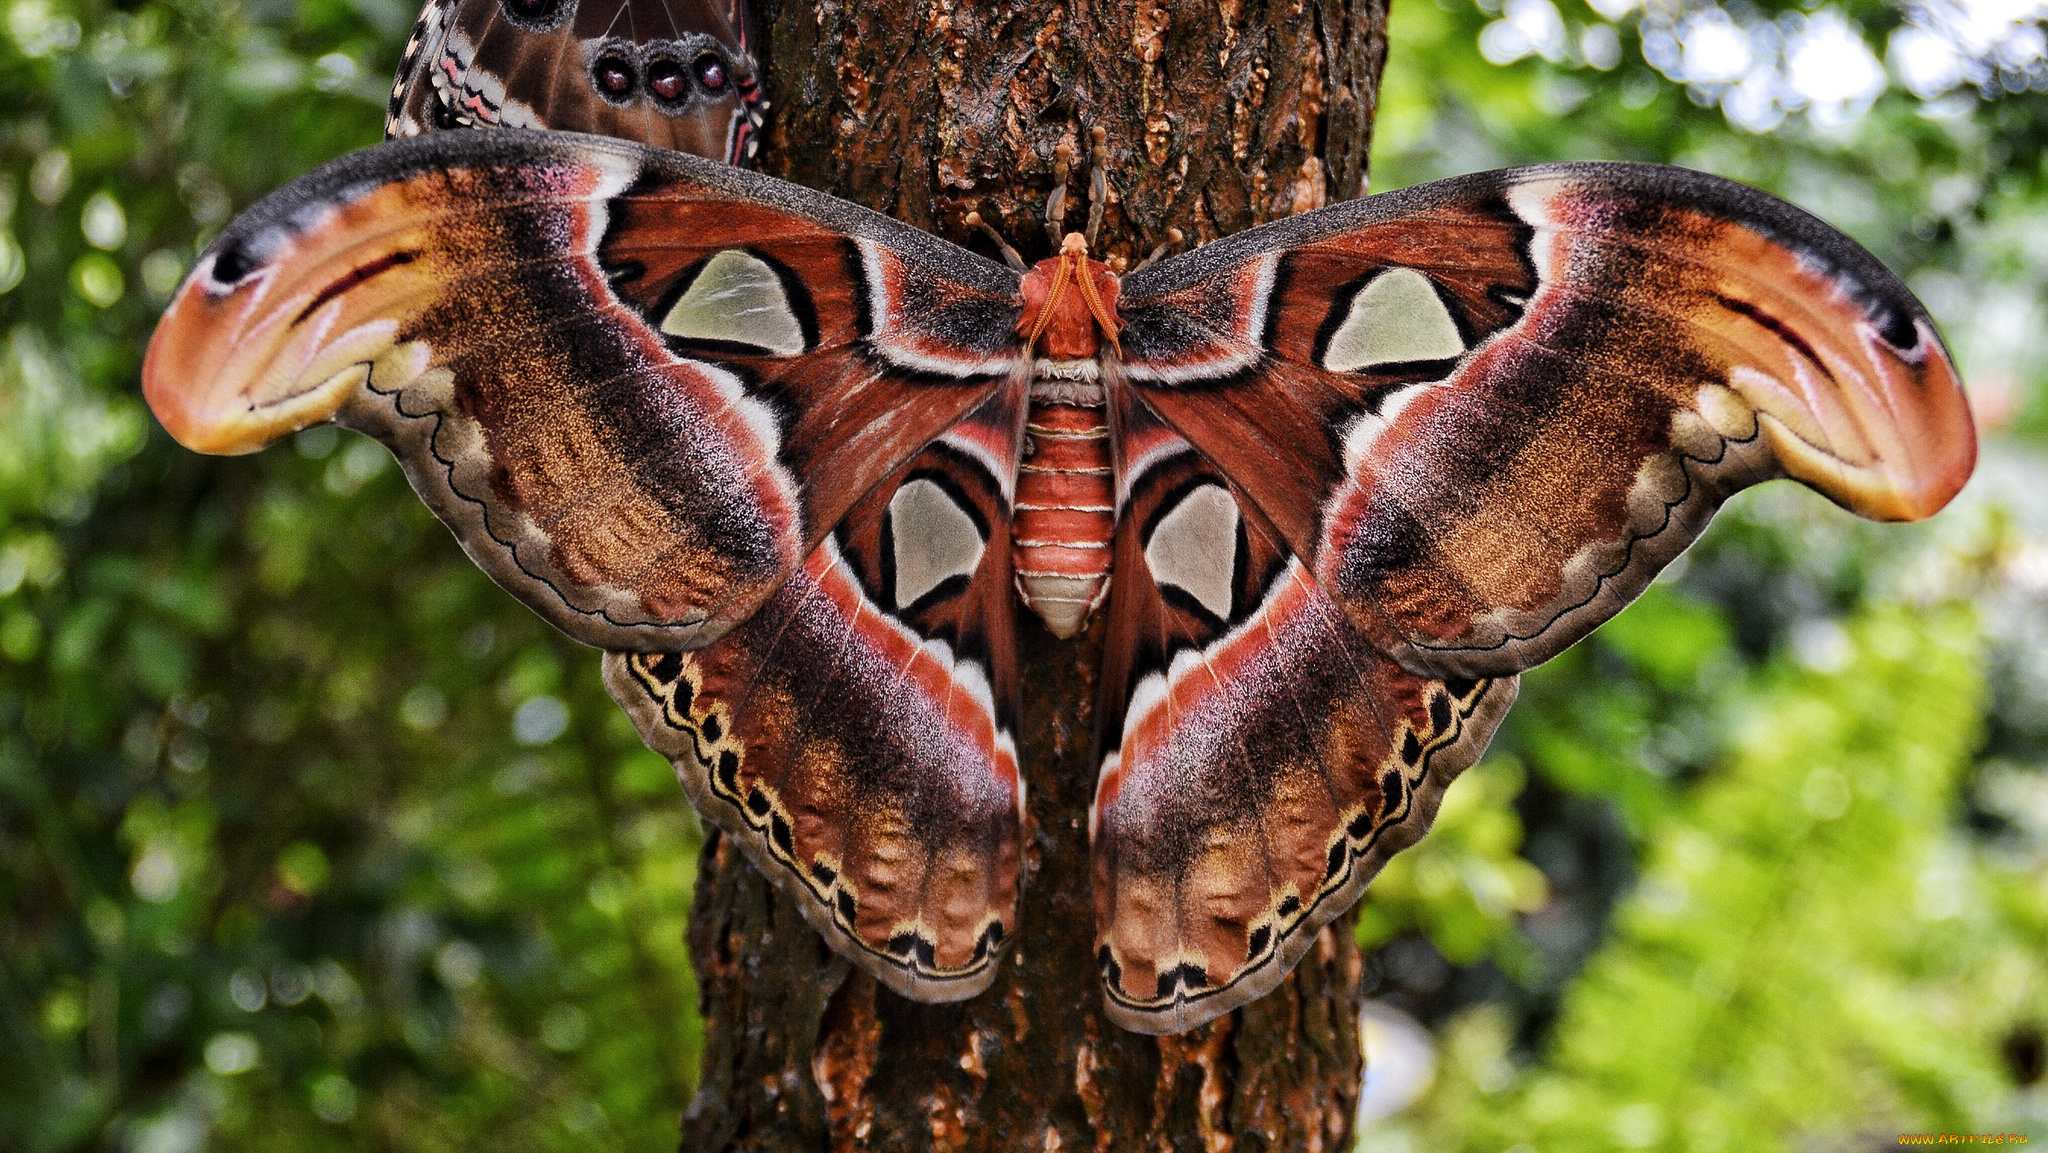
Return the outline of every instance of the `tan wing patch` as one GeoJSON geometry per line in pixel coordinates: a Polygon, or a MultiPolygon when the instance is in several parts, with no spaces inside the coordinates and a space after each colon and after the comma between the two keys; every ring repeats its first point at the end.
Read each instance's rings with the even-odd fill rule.
{"type": "Polygon", "coordinates": [[[741,250],[726,250],[711,257],[660,322],[660,332],[674,337],[752,346],[776,356],[796,356],[808,350],[803,325],[795,313],[780,276],[765,261],[741,250]]]}
{"type": "Polygon", "coordinates": [[[1155,582],[1184,592],[1220,620],[1230,619],[1240,517],[1236,502],[1223,487],[1205,484],[1192,490],[1157,522],[1143,553],[1155,582]]]}
{"type": "Polygon", "coordinates": [[[1333,372],[1347,372],[1413,362],[1425,362],[1454,359],[1465,352],[1466,344],[1454,318],[1426,275],[1410,268],[1391,268],[1379,273],[1357,291],[1322,349],[1322,367],[1333,372]]]}
{"type": "Polygon", "coordinates": [[[913,604],[950,579],[971,577],[979,567],[987,545],[979,526],[940,485],[931,480],[919,478],[904,483],[889,500],[895,605],[904,606],[913,604]]]}

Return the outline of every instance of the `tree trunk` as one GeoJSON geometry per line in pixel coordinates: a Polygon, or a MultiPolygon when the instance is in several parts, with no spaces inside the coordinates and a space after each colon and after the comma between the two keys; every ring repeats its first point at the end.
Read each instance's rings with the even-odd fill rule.
{"type": "MultiPolygon", "coordinates": [[[[1159,1039],[1125,1032],[1104,1019],[1092,946],[1085,817],[1096,777],[1089,744],[1101,623],[1073,642],[1056,642],[1028,612],[1019,614],[1026,705],[1020,741],[1030,804],[1025,894],[1016,944],[990,992],[959,1005],[920,1005],[895,996],[831,953],[781,894],[715,833],[705,852],[690,938],[708,1020],[701,1090],[683,1119],[683,1151],[746,1150],[1339,1150],[1347,1148],[1362,1067],[1358,1030],[1360,955],[1342,918],[1275,993],[1189,1034],[1159,1039]]],[[[1054,251],[1041,221],[1060,142],[1076,146],[1070,225],[1085,219],[1087,131],[1106,129],[1110,198],[1097,256],[1132,263],[1177,227],[1196,244],[1364,191],[1368,140],[1385,51],[1386,0],[1295,0],[1291,3],[995,0],[970,6],[950,0],[765,0],[757,10],[773,112],[762,168],[988,251],[962,221],[977,210],[1031,260],[1054,251]]]]}

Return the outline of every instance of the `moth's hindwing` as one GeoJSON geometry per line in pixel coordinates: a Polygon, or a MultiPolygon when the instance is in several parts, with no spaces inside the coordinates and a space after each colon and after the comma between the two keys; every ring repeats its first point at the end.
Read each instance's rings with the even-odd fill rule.
{"type": "Polygon", "coordinates": [[[609,655],[606,681],[652,747],[670,757],[698,809],[734,836],[763,871],[794,897],[814,926],[887,986],[919,1001],[957,1000],[985,989],[1017,923],[1024,797],[1013,736],[1016,711],[1006,483],[1020,414],[1013,395],[997,398],[879,485],[759,612],[716,644],[693,653],[609,655]]]}
{"type": "Polygon", "coordinates": [[[1446,785],[1479,756],[1514,696],[1514,679],[1441,682],[1405,672],[1350,623],[1232,480],[1141,407],[1126,401],[1116,421],[1122,438],[1118,533],[1101,700],[1100,773],[1091,822],[1098,953],[1110,1017],[1127,1028],[1149,1033],[1179,1033],[1264,994],[1285,977],[1325,925],[1352,906],[1387,859],[1426,832],[1446,785]]]}
{"type": "Polygon", "coordinates": [[[394,138],[443,129],[507,127],[562,130],[617,137],[736,164],[752,158],[767,105],[746,39],[746,12],[739,0],[429,0],[405,49],[387,113],[386,134],[394,138]]]}

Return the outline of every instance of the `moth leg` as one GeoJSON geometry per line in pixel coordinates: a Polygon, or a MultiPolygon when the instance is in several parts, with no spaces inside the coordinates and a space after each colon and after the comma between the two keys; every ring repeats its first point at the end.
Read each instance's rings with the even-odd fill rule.
{"type": "Polygon", "coordinates": [[[1090,251],[1095,250],[1108,199],[1106,129],[1097,127],[1091,130],[1091,170],[1089,184],[1089,215],[1084,238],[1090,251]]]}
{"type": "Polygon", "coordinates": [[[978,229],[997,246],[1009,267],[1020,273],[1028,272],[1029,268],[1014,248],[991,226],[976,211],[968,213],[963,222],[969,227],[978,229]]]}
{"type": "Polygon", "coordinates": [[[1184,233],[1177,228],[1169,227],[1165,240],[1157,246],[1130,271],[1134,272],[1156,263],[1171,249],[1182,243],[1184,239],[1184,233]]]}

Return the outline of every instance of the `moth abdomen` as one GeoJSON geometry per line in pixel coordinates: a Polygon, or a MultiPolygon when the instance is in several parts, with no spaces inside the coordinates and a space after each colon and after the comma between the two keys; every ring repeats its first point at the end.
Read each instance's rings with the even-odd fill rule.
{"type": "Polygon", "coordinates": [[[1057,637],[1075,636],[1104,598],[1108,589],[1115,524],[1114,483],[1108,424],[1100,385],[1048,376],[1033,382],[1033,401],[1025,429],[1026,456],[1019,468],[1013,535],[1018,592],[1057,637]],[[1043,394],[1064,399],[1041,400],[1043,394]]]}

